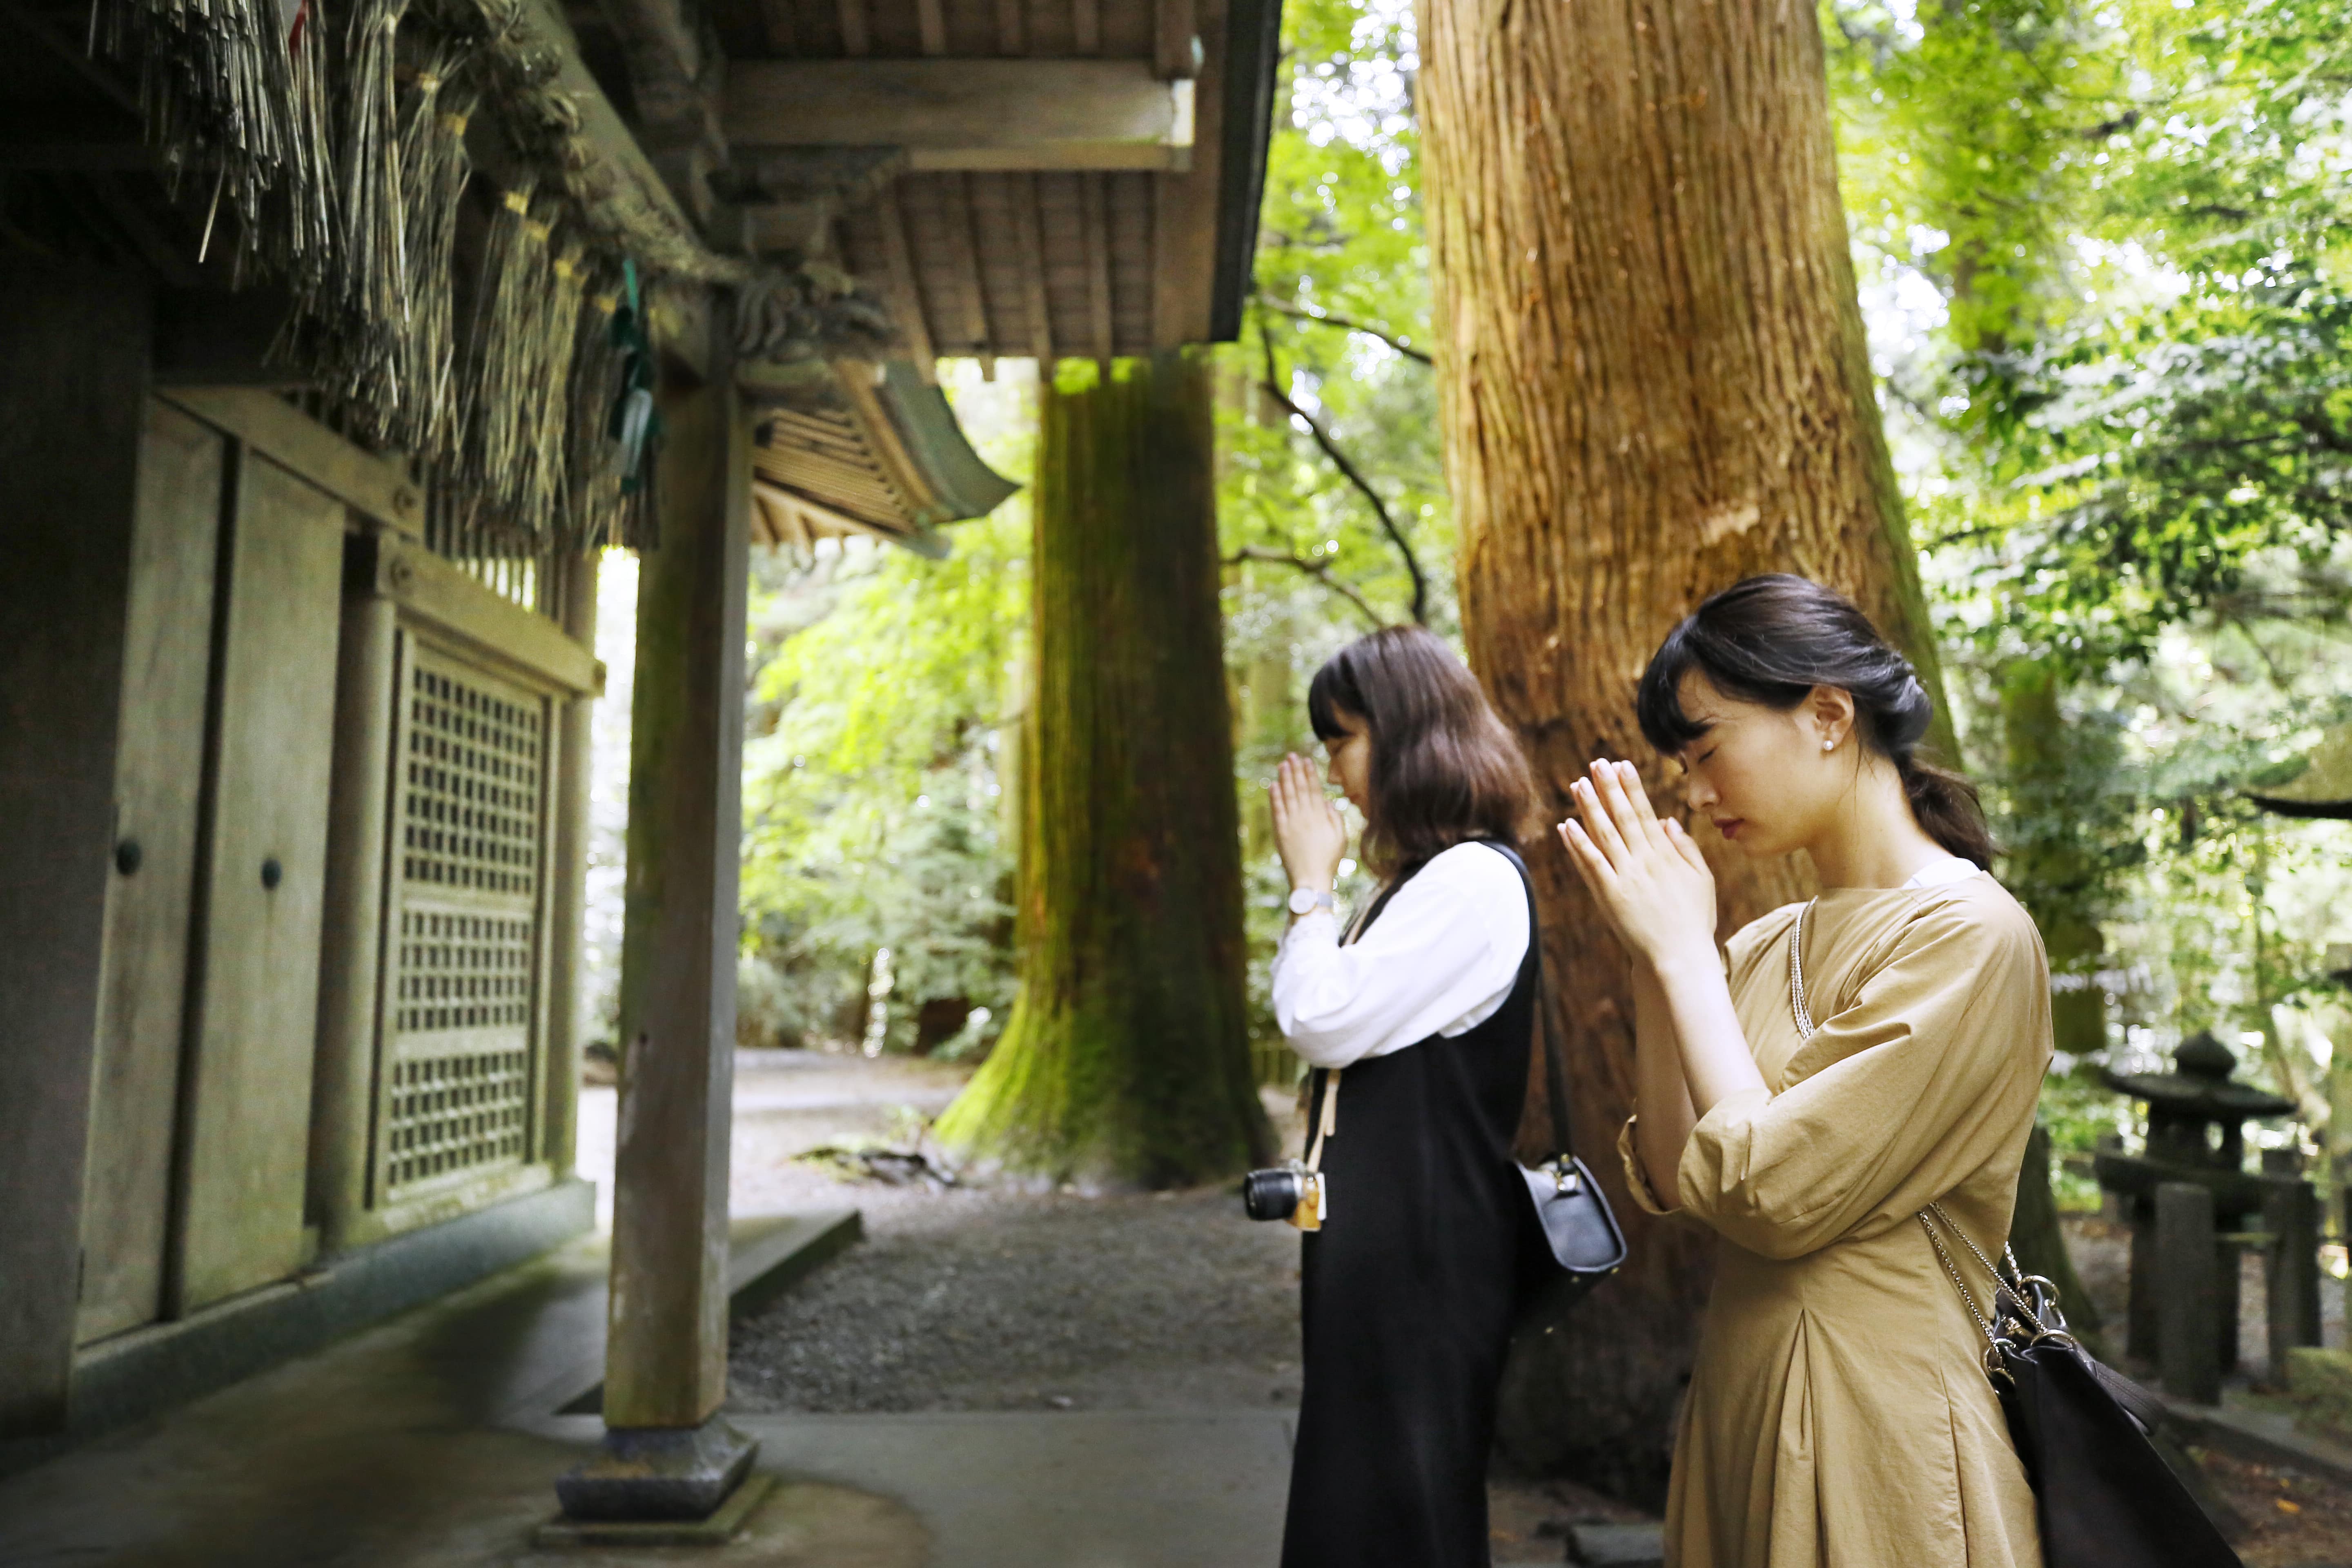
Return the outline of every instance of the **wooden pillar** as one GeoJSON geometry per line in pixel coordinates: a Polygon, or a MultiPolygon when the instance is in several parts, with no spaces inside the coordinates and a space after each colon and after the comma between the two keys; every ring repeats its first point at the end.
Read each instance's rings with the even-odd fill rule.
{"type": "Polygon", "coordinates": [[[2221,1370],[2218,1332],[2221,1281],[2211,1192],[2204,1186],[2189,1183],[2164,1183],[2158,1189],[2156,1206],[2156,1296],[2159,1367],[2166,1392],[2203,1405],[2219,1404],[2221,1370]]]}
{"type": "MultiPolygon", "coordinates": [[[[576,1156],[577,1112],[583,1024],[581,1003],[586,861],[590,832],[593,694],[562,700],[557,724],[557,770],[549,933],[546,1104],[542,1154],[560,1178],[572,1170],[576,1156]]],[[[596,636],[599,554],[592,550],[559,557],[561,624],[568,635],[593,652],[596,636]]]]}
{"type": "Polygon", "coordinates": [[[705,384],[665,385],[661,405],[666,432],[658,460],[659,547],[644,553],[639,580],[620,1031],[623,1042],[603,1454],[557,1484],[567,1514],[583,1520],[698,1517],[711,1511],[747,1471],[757,1447],[716,1417],[726,1387],[729,1144],[734,1026],[749,511],[749,429],[723,361],[705,384]]]}
{"type": "Polygon", "coordinates": [[[85,264],[58,265],[0,250],[0,473],[6,474],[8,562],[0,582],[0,1017],[5,1017],[5,1084],[0,1089],[0,1437],[56,1431],[65,1425],[75,1345],[82,1203],[108,894],[114,875],[117,746],[132,551],[136,468],[148,372],[150,319],[146,289],[133,279],[85,264]]]}
{"type": "MultiPolygon", "coordinates": [[[[394,602],[365,590],[345,595],[340,629],[332,777],[330,805],[308,1205],[326,1252],[341,1249],[366,1212],[383,948],[383,912],[398,618],[394,602]]],[[[354,536],[346,549],[366,560],[366,569],[346,576],[373,580],[373,540],[354,536]]]]}

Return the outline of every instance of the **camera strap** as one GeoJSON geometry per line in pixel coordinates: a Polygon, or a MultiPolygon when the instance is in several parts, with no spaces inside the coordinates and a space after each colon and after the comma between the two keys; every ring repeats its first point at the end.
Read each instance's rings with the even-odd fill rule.
{"type": "Polygon", "coordinates": [[[1319,1114],[1304,1163],[1309,1172],[1319,1172],[1319,1162],[1325,1142],[1336,1132],[1337,1119],[1336,1102],[1343,1068],[1323,1069],[1325,1079],[1319,1114]]]}

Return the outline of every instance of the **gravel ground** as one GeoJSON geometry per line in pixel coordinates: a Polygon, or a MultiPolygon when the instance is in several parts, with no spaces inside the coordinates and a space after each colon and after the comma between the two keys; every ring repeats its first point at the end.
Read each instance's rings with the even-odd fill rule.
{"type": "Polygon", "coordinates": [[[1231,1188],[1222,1186],[1181,1194],[1100,1198],[949,1191],[866,1210],[869,1238],[759,1317],[737,1325],[732,1350],[733,1404],[761,1411],[964,1410],[1036,1408],[1192,1409],[1296,1404],[1297,1235],[1287,1226],[1247,1222],[1231,1188]]]}
{"type": "MultiPolygon", "coordinates": [[[[904,1185],[843,1177],[833,1165],[799,1157],[815,1146],[908,1145],[919,1128],[951,1098],[965,1074],[937,1063],[784,1052],[739,1053],[733,1202],[739,1214],[853,1203],[862,1210],[867,1237],[755,1318],[737,1324],[731,1337],[731,1405],[745,1412],[1294,1407],[1297,1399],[1297,1234],[1287,1226],[1247,1222],[1230,1184],[1181,1193],[1108,1197],[904,1185]]],[[[1496,1561],[1559,1561],[1569,1523],[1637,1521],[1651,1517],[1570,1482],[1498,1477],[1490,1487],[1496,1561]]],[[[1289,1097],[1269,1094],[1266,1107],[1295,1152],[1300,1128],[1289,1097]]]]}
{"type": "MultiPolygon", "coordinates": [[[[732,1405],[747,1412],[845,1412],[1087,1408],[1175,1410],[1295,1405],[1297,1394],[1297,1235],[1286,1226],[1246,1222],[1230,1186],[1145,1196],[1095,1197],[845,1180],[835,1165],[801,1157],[818,1146],[908,1146],[969,1076],[956,1066],[898,1058],[766,1051],[739,1053],[732,1204],[740,1215],[855,1204],[863,1213],[867,1238],[732,1333],[732,1405]]],[[[2251,1523],[2240,1548],[2248,1568],[2352,1568],[2352,1488],[2211,1452],[2199,1456],[2217,1487],[2251,1523]]],[[[1498,1478],[1492,1488],[1497,1561],[1558,1561],[1567,1523],[1633,1521],[1646,1516],[1570,1483],[1498,1478]]],[[[2127,1251],[2125,1234],[2093,1216],[2068,1216],[2065,1229],[2079,1270],[2114,1330],[2120,1331],[2127,1251]]],[[[609,1194],[610,1089],[584,1096],[581,1169],[609,1194]]],[[[2258,1367],[2263,1353],[2260,1275],[2252,1259],[2242,1296],[2247,1363],[2258,1367]]],[[[2344,1287],[2327,1280],[2327,1342],[2344,1343],[2344,1287]]],[[[1282,1097],[1269,1097],[1268,1111],[1297,1138],[1295,1112],[1282,1097]]]]}

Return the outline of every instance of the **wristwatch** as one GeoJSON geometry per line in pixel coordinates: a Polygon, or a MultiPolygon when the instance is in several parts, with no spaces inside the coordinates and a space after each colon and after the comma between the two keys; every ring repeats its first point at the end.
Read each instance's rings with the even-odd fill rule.
{"type": "Polygon", "coordinates": [[[1329,891],[1319,891],[1304,886],[1293,889],[1287,901],[1289,910],[1296,916],[1303,917],[1313,912],[1318,909],[1331,910],[1334,906],[1334,894],[1329,891]]]}

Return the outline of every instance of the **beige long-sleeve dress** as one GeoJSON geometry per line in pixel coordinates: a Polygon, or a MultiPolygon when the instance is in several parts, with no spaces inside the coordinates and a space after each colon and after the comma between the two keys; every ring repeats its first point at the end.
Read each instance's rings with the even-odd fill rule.
{"type": "MultiPolygon", "coordinates": [[[[1698,1121],[1679,1163],[1675,1204],[1661,1204],[1632,1154],[1631,1124],[1620,1142],[1638,1204],[1702,1223],[1719,1236],[1717,1275],[1677,1440],[1665,1522],[1668,1568],[2040,1568],[2034,1502],[1979,1361],[1983,1342],[1916,1215],[1933,1200],[1990,1255],[2007,1234],[2021,1163],[2052,1043],[2046,957],[2032,919],[1990,877],[1926,889],[1834,890],[1822,895],[1806,927],[1803,972],[1815,1035],[1801,1037],[1790,1009],[1786,941],[1802,906],[1788,905],[1743,928],[1728,944],[1729,989],[1768,1089],[1727,1098],[1698,1121]]],[[[1984,1271],[1948,1241],[1981,1300],[1984,1271]]]]}

